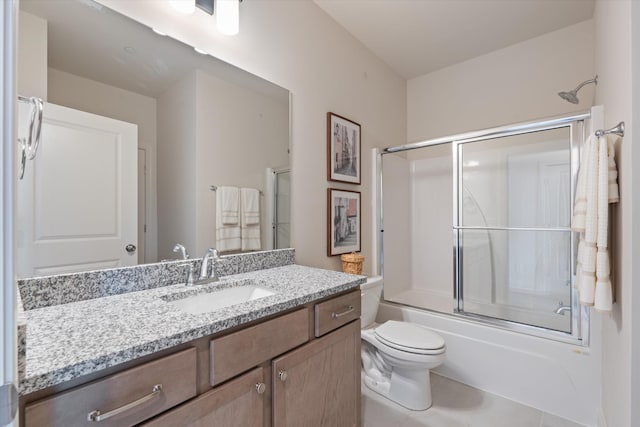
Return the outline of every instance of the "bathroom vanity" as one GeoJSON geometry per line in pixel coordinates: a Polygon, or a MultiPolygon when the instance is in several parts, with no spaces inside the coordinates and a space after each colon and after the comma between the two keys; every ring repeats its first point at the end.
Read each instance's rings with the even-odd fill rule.
{"type": "Polygon", "coordinates": [[[199,288],[174,285],[26,311],[27,341],[25,376],[21,383],[20,420],[23,427],[95,425],[198,426],[202,425],[241,426],[360,426],[360,284],[363,277],[293,265],[286,265],[227,277],[199,288]],[[246,287],[248,282],[276,292],[272,295],[198,314],[187,313],[173,302],[198,294],[204,295],[226,289],[246,287]],[[49,332],[41,336],[42,328],[49,332]]]}

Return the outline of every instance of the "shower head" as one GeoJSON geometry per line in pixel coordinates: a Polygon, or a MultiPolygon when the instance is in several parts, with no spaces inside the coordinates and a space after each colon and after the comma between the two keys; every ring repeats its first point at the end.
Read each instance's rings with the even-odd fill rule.
{"type": "Polygon", "coordinates": [[[579,99],[577,97],[577,92],[574,90],[568,92],[562,91],[558,93],[559,96],[569,102],[574,104],[578,104],[579,103],[579,99]]]}
{"type": "Polygon", "coordinates": [[[558,93],[559,96],[569,102],[574,104],[578,104],[579,100],[577,96],[577,92],[584,86],[588,84],[593,83],[597,85],[598,76],[596,74],[595,78],[585,81],[581,83],[574,89],[568,92],[562,91],[558,93]]]}

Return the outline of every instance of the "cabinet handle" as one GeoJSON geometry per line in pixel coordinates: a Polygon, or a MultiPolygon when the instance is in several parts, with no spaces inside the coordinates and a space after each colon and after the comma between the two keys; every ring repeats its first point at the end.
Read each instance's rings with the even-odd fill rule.
{"type": "Polygon", "coordinates": [[[287,377],[288,376],[286,371],[284,370],[279,370],[278,374],[278,378],[283,382],[286,381],[287,377]]]}
{"type": "Polygon", "coordinates": [[[351,305],[349,305],[347,309],[344,311],[340,313],[332,312],[331,317],[335,319],[346,315],[354,311],[354,307],[351,305]]]}
{"type": "Polygon", "coordinates": [[[257,383],[255,387],[258,394],[263,394],[266,390],[266,386],[264,383],[260,382],[261,383],[257,383]]]}
{"type": "Polygon", "coordinates": [[[105,420],[142,404],[148,401],[161,394],[163,390],[162,384],[157,384],[153,386],[151,393],[141,398],[115,409],[103,414],[97,409],[91,412],[87,416],[87,420],[91,422],[99,422],[105,420]]]}

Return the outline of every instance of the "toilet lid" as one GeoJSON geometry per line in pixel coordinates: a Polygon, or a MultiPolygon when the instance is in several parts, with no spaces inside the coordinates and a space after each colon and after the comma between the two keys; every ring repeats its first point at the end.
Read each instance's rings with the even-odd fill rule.
{"type": "Polygon", "coordinates": [[[444,348],[445,342],[443,338],[437,334],[425,328],[415,324],[407,322],[402,322],[390,320],[376,328],[375,333],[376,337],[384,343],[399,349],[405,348],[409,351],[414,352],[422,352],[419,350],[436,350],[444,348]]]}

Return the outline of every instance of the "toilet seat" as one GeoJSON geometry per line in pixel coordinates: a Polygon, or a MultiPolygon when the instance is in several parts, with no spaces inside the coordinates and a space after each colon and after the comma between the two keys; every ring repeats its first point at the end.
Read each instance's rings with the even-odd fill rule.
{"type": "Polygon", "coordinates": [[[378,341],[383,344],[394,349],[415,354],[429,355],[442,354],[445,350],[445,343],[443,338],[437,334],[427,329],[415,324],[390,320],[381,325],[375,329],[375,336],[378,341]]]}

